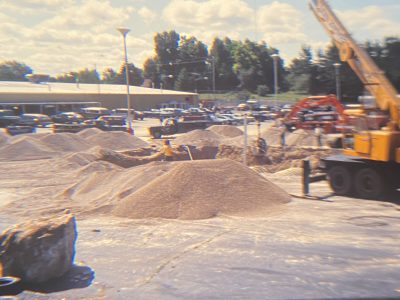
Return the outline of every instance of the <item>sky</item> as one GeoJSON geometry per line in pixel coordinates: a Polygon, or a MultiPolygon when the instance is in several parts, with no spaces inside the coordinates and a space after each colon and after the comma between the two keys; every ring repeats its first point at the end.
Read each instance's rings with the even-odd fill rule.
{"type": "MultiPolygon", "coordinates": [[[[115,28],[122,27],[131,29],[127,36],[128,60],[142,69],[145,59],[154,56],[154,34],[175,29],[181,35],[194,36],[209,46],[215,37],[243,40],[247,38],[253,41],[265,41],[268,45],[278,49],[287,66],[298,54],[302,45],[309,45],[315,49],[326,47],[329,42],[329,38],[308,7],[308,0],[132,0],[0,0],[0,61],[13,60],[24,63],[31,67],[35,73],[55,75],[87,68],[91,69],[95,68],[100,72],[109,67],[118,70],[123,60],[123,37],[115,28]]],[[[330,0],[329,3],[355,39],[361,43],[367,40],[381,40],[386,36],[400,36],[400,0],[330,0]]]]}

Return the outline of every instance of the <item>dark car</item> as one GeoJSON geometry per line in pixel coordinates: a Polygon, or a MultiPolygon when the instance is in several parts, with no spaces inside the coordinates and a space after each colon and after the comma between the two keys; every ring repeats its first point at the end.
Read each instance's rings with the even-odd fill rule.
{"type": "Polygon", "coordinates": [[[0,127],[6,127],[9,125],[17,124],[20,119],[19,117],[15,115],[14,111],[10,110],[0,110],[0,127]]]}
{"type": "Polygon", "coordinates": [[[49,116],[41,114],[23,114],[20,116],[20,120],[18,121],[18,125],[23,125],[39,127],[45,127],[53,123],[52,119],[49,116]]]}
{"type": "Polygon", "coordinates": [[[51,117],[54,123],[68,124],[75,123],[79,123],[83,121],[84,121],[84,117],[80,114],[75,112],[62,112],[51,117]]]}

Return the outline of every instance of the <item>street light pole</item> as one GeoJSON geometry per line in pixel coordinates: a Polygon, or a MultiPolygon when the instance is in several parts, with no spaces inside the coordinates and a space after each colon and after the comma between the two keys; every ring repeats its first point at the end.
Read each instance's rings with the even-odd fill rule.
{"type": "Polygon", "coordinates": [[[278,99],[277,100],[278,92],[278,62],[279,58],[280,58],[278,54],[272,54],[271,57],[273,58],[274,76],[274,89],[275,105],[277,105],[278,99]]]}
{"type": "Polygon", "coordinates": [[[213,97],[214,102],[215,100],[215,95],[216,83],[215,64],[215,57],[213,56],[211,57],[212,67],[212,81],[213,97]]]}
{"type": "Polygon", "coordinates": [[[127,53],[126,40],[126,36],[130,30],[131,29],[123,28],[117,28],[118,31],[122,34],[123,38],[124,51],[124,55],[126,79],[127,99],[127,129],[129,134],[133,134],[132,124],[131,105],[130,98],[129,79],[128,60],[127,53]]]}
{"type": "Polygon", "coordinates": [[[336,95],[339,101],[341,101],[341,89],[340,74],[340,70],[341,64],[339,63],[334,63],[333,65],[335,69],[336,87],[336,95]]]}

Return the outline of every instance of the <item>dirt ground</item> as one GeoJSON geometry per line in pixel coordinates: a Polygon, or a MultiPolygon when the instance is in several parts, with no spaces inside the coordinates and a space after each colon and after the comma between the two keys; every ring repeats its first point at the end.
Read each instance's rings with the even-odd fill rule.
{"type": "MultiPolygon", "coordinates": [[[[221,216],[203,220],[128,219],[102,214],[77,214],[78,232],[75,266],[65,277],[46,285],[30,287],[18,296],[22,299],[330,299],[400,298],[400,260],[399,251],[400,229],[400,217],[399,194],[385,201],[371,201],[333,196],[326,182],[311,184],[311,195],[325,197],[321,200],[302,199],[294,196],[301,194],[301,178],[294,169],[283,173],[262,173],[269,180],[293,195],[291,202],[275,213],[255,218],[221,216]]],[[[72,164],[61,164],[48,160],[1,162],[0,167],[0,231],[18,222],[45,214],[62,212],[69,205],[55,207],[53,203],[49,203],[54,196],[71,187],[78,177],[77,166],[72,164]]],[[[106,165],[101,171],[108,171],[106,165]]]]}

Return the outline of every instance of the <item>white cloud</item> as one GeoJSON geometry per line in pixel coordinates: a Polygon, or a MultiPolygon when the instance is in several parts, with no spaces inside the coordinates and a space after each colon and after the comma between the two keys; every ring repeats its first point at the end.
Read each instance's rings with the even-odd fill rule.
{"type": "Polygon", "coordinates": [[[400,23],[398,19],[394,20],[389,18],[390,10],[400,10],[400,4],[393,7],[368,6],[358,10],[349,10],[336,13],[343,22],[349,31],[353,33],[363,41],[366,39],[381,39],[385,36],[393,35],[398,36],[399,32],[400,23]]]}
{"type": "Polygon", "coordinates": [[[181,26],[187,28],[196,28],[204,30],[209,30],[225,28],[229,28],[229,26],[238,26],[242,23],[248,23],[249,18],[253,17],[253,12],[246,2],[241,0],[233,0],[229,1],[221,0],[210,0],[203,2],[199,2],[191,0],[172,0],[163,11],[163,16],[166,21],[175,26],[181,26]]]}
{"type": "Polygon", "coordinates": [[[142,7],[137,11],[138,15],[142,18],[145,23],[150,23],[154,21],[157,17],[157,13],[156,13],[148,8],[146,7],[142,7]]]}
{"type": "Polygon", "coordinates": [[[263,38],[267,43],[273,45],[293,43],[304,43],[307,39],[304,28],[302,13],[289,4],[276,1],[268,5],[262,6],[257,15],[259,30],[264,33],[263,38]]]}

